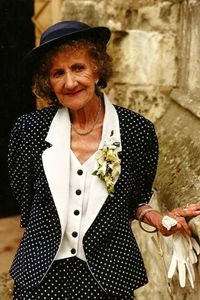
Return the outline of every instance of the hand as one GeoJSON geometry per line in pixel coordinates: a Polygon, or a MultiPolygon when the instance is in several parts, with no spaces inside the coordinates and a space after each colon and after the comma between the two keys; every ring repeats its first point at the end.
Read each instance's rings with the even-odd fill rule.
{"type": "MultiPolygon", "coordinates": [[[[154,210],[146,213],[143,217],[143,222],[155,227],[161,234],[165,236],[169,236],[177,232],[184,232],[191,236],[191,231],[188,224],[187,223],[185,218],[191,218],[200,215],[200,202],[197,203],[188,205],[185,209],[180,208],[176,208],[172,210],[173,211],[167,213],[169,217],[174,218],[177,222],[177,224],[172,226],[168,230],[162,223],[163,217],[158,211],[154,210]]],[[[136,218],[139,219],[142,212],[150,208],[153,208],[149,205],[139,207],[136,214],[136,218]]]]}
{"type": "MultiPolygon", "coordinates": [[[[200,215],[200,202],[197,202],[199,203],[187,205],[187,207],[183,209],[181,208],[176,208],[174,209],[170,212],[168,212],[168,216],[172,217],[172,218],[176,219],[177,223],[177,228],[173,228],[173,231],[185,231],[187,234],[191,236],[191,231],[187,223],[185,218],[187,218],[187,220],[193,217],[200,215]]],[[[175,232],[171,232],[173,233],[175,232]]]]}
{"type": "Polygon", "coordinates": [[[197,256],[200,252],[200,247],[199,245],[194,238],[191,237],[184,233],[176,233],[172,236],[173,242],[173,251],[172,258],[168,272],[168,278],[172,278],[175,273],[175,272],[177,268],[179,278],[179,282],[181,287],[185,287],[186,281],[186,277],[188,274],[188,278],[192,288],[194,288],[195,274],[193,264],[197,263],[197,256]]]}
{"type": "Polygon", "coordinates": [[[198,202],[194,204],[189,204],[184,208],[175,208],[170,212],[176,217],[178,216],[190,218],[197,216],[200,214],[200,202],[198,202]]]}

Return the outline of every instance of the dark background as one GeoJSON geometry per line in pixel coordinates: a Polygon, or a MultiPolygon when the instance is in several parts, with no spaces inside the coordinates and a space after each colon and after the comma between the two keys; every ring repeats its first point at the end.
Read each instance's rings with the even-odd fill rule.
{"type": "Polygon", "coordinates": [[[35,40],[34,31],[34,26],[31,20],[34,12],[34,4],[32,0],[0,0],[0,217],[10,216],[19,213],[19,209],[17,204],[13,198],[10,191],[7,164],[7,148],[11,129],[13,126],[17,118],[24,113],[35,109],[35,100],[30,88],[23,79],[22,64],[23,58],[28,51],[34,47],[35,40]]]}

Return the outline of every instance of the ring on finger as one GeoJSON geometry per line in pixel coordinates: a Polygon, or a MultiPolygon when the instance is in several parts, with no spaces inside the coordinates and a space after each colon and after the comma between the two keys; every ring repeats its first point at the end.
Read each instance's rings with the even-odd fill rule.
{"type": "Polygon", "coordinates": [[[177,217],[178,217],[182,216],[177,212],[174,214],[175,219],[177,217]]]}

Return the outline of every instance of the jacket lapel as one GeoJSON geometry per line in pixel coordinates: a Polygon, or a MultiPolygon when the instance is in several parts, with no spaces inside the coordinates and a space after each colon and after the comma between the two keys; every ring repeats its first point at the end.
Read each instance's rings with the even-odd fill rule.
{"type": "Polygon", "coordinates": [[[50,126],[46,141],[52,145],[50,148],[48,148],[43,152],[42,157],[43,165],[45,173],[55,204],[59,217],[61,225],[62,235],[63,235],[66,223],[67,223],[67,213],[68,205],[69,185],[70,151],[70,122],[68,110],[64,108],[59,109],[54,117],[50,126]]]}
{"type": "MultiPolygon", "coordinates": [[[[104,182],[100,180],[97,176],[93,176],[90,189],[90,200],[86,216],[87,223],[85,225],[85,232],[86,232],[94,221],[95,219],[109,195],[106,186],[104,182]],[[93,199],[95,195],[95,202],[93,199]]],[[[120,142],[120,148],[119,146],[118,151],[122,151],[121,143],[119,123],[118,115],[113,105],[108,99],[106,95],[104,93],[105,115],[103,125],[103,129],[101,142],[98,149],[102,149],[104,147],[105,143],[109,141],[112,130],[113,131],[115,140],[119,142],[120,142]],[[112,122],[109,121],[112,120],[112,122]]],[[[96,169],[98,168],[98,164],[96,161],[96,169]]]]}
{"type": "MultiPolygon", "coordinates": [[[[67,223],[69,192],[70,161],[70,131],[71,127],[70,122],[69,113],[66,108],[60,108],[57,112],[52,121],[45,141],[51,144],[52,146],[44,151],[42,155],[43,166],[50,190],[52,194],[59,217],[63,236],[65,228],[67,223]]],[[[106,200],[114,203],[118,201],[118,197],[113,197],[114,198],[108,197],[108,193],[104,183],[96,176],[94,176],[91,188],[91,195],[94,195],[99,198],[98,205],[94,208],[93,203],[90,203],[90,208],[87,212],[87,224],[85,224],[85,233],[94,221],[98,213],[106,202],[106,200]],[[93,209],[97,213],[92,213],[93,209]]],[[[105,140],[109,138],[110,132],[114,129],[116,135],[116,139],[120,141],[120,136],[121,128],[119,128],[119,121],[117,111],[105,96],[105,101],[107,116],[104,121],[104,131],[102,135],[102,141],[100,148],[103,146],[105,140]],[[111,115],[114,121],[110,124],[111,115]],[[107,135],[104,133],[107,132],[107,135]]],[[[117,192],[120,188],[122,174],[121,174],[116,184],[116,196],[117,196],[117,192]]],[[[123,170],[123,158],[121,162],[123,170]]],[[[119,149],[120,152],[122,150],[121,145],[119,149]]]]}

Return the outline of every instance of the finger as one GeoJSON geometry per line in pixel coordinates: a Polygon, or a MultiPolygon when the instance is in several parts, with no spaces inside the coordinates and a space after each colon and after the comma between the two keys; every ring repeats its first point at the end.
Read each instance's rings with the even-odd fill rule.
{"type": "Polygon", "coordinates": [[[185,217],[194,217],[200,215],[200,210],[190,210],[186,209],[181,212],[179,212],[180,216],[185,217]]]}
{"type": "Polygon", "coordinates": [[[175,208],[170,212],[168,212],[172,214],[179,213],[180,213],[184,210],[181,208],[175,208]]]}
{"type": "Polygon", "coordinates": [[[192,234],[192,233],[187,223],[184,218],[177,218],[178,223],[177,226],[179,224],[180,225],[182,230],[188,234],[190,237],[192,234]]]}
{"type": "Polygon", "coordinates": [[[168,277],[170,280],[173,276],[176,270],[177,262],[174,256],[172,256],[172,258],[169,268],[168,273],[168,277]]]}
{"type": "Polygon", "coordinates": [[[200,202],[196,202],[198,203],[187,204],[186,207],[186,209],[196,210],[200,210],[200,202]]]}
{"type": "Polygon", "coordinates": [[[192,288],[194,288],[195,275],[193,267],[190,263],[190,265],[186,264],[187,269],[188,273],[188,277],[192,288]]]}
{"type": "Polygon", "coordinates": [[[180,208],[175,208],[177,209],[174,209],[170,212],[168,212],[168,216],[169,216],[176,219],[178,217],[183,216],[181,215],[185,213],[185,211],[184,210],[180,208]]]}
{"type": "Polygon", "coordinates": [[[200,210],[196,210],[182,209],[175,209],[170,212],[168,212],[168,215],[171,217],[176,219],[178,217],[195,217],[199,215],[200,215],[200,210]]]}
{"type": "Polygon", "coordinates": [[[193,250],[192,250],[188,252],[188,262],[190,262],[192,264],[196,263],[198,261],[197,256],[193,250]]]}
{"type": "Polygon", "coordinates": [[[198,256],[200,253],[200,247],[196,240],[193,238],[191,238],[192,247],[194,248],[198,256]]]}
{"type": "Polygon", "coordinates": [[[180,285],[181,287],[185,287],[186,279],[186,272],[185,263],[183,262],[178,261],[178,267],[179,279],[180,285]]]}
{"type": "Polygon", "coordinates": [[[185,212],[193,212],[197,211],[195,212],[200,213],[200,205],[198,205],[194,204],[190,206],[186,206],[185,208],[178,208],[178,207],[173,209],[171,212],[173,214],[181,214],[185,212]]]}

